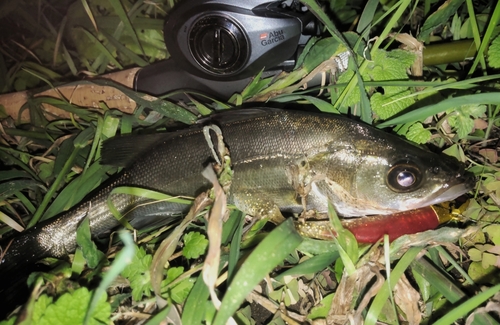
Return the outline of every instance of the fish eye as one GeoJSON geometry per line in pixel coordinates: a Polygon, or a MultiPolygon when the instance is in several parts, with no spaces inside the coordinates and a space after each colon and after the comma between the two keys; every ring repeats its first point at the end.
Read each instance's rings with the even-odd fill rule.
{"type": "Polygon", "coordinates": [[[414,174],[412,172],[405,170],[406,171],[401,171],[397,176],[397,184],[403,187],[408,187],[414,184],[416,180],[416,178],[414,174]]]}
{"type": "Polygon", "coordinates": [[[421,175],[420,171],[417,166],[414,165],[407,162],[403,162],[394,165],[388,172],[386,180],[387,184],[393,191],[398,192],[407,192],[416,190],[419,186],[421,182],[421,175]]]}

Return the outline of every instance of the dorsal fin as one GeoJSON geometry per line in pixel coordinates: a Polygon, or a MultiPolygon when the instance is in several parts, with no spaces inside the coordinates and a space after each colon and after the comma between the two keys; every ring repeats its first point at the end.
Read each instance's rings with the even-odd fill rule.
{"type": "Polygon", "coordinates": [[[269,115],[273,113],[278,113],[284,111],[280,109],[270,108],[259,107],[261,108],[241,108],[219,111],[209,116],[200,119],[195,123],[200,124],[210,124],[210,122],[221,122],[228,123],[237,121],[241,121],[246,119],[253,118],[260,116],[265,116],[269,115]]]}
{"type": "MultiPolygon", "coordinates": [[[[164,141],[182,132],[192,130],[193,128],[188,128],[180,131],[165,133],[141,134],[134,134],[114,137],[105,141],[102,146],[102,151],[101,164],[119,167],[125,167],[129,166],[140,157],[159,142],[164,141]]],[[[243,120],[260,116],[265,116],[281,112],[284,110],[269,108],[244,108],[217,112],[207,117],[199,120],[194,128],[201,127],[202,124],[218,123],[227,123],[243,120]]]]}
{"type": "Polygon", "coordinates": [[[117,136],[104,141],[102,145],[101,154],[101,164],[119,167],[125,167],[129,166],[141,156],[156,144],[171,137],[172,133],[154,133],[152,134],[133,134],[121,136],[117,136]]]}

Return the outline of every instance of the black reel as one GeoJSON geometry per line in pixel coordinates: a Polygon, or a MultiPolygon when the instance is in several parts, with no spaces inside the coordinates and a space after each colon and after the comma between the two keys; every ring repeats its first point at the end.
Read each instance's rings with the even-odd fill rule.
{"type": "Polygon", "coordinates": [[[311,13],[297,1],[278,1],[248,0],[244,1],[226,0],[189,0],[181,2],[169,15],[164,25],[164,38],[171,58],[140,70],[136,76],[135,85],[136,90],[156,95],[164,94],[179,89],[187,89],[204,92],[212,96],[226,99],[235,92],[240,91],[248,84],[250,78],[263,69],[267,69],[263,76],[273,75],[284,70],[289,71],[293,69],[296,59],[307,42],[311,37],[320,34],[320,25],[311,13]]]}

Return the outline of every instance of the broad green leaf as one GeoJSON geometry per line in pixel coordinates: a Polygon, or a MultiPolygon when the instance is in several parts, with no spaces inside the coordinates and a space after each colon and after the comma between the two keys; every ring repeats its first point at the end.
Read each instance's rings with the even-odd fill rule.
{"type": "Polygon", "coordinates": [[[184,271],[184,267],[170,267],[167,271],[166,279],[162,281],[162,296],[167,296],[175,302],[179,304],[184,303],[195,283],[196,279],[183,277],[184,271]],[[171,285],[176,279],[180,279],[180,283],[178,280],[175,284],[171,285]],[[164,294],[165,288],[167,286],[166,294],[164,294]]]}
{"type": "Polygon", "coordinates": [[[81,222],[82,223],[78,226],[76,240],[79,247],[80,247],[89,267],[92,268],[98,267],[97,266],[104,256],[104,255],[97,247],[91,238],[90,224],[88,216],[81,222]]]}
{"type": "Polygon", "coordinates": [[[493,224],[484,228],[484,232],[487,233],[491,241],[496,245],[500,245],[500,224],[493,224]]]}
{"type": "Polygon", "coordinates": [[[195,283],[195,279],[193,278],[188,278],[183,280],[170,289],[170,295],[169,295],[175,303],[179,304],[183,304],[188,296],[195,283]]]}
{"type": "Polygon", "coordinates": [[[42,294],[37,300],[34,306],[32,317],[32,319],[34,323],[38,323],[41,319],[45,312],[48,306],[53,303],[53,298],[48,296],[44,294],[42,294]]]}
{"type": "Polygon", "coordinates": [[[150,268],[152,260],[152,255],[147,254],[143,247],[138,248],[135,253],[135,254],[130,264],[127,265],[121,274],[128,279],[129,279],[132,290],[132,298],[137,302],[141,301],[143,296],[151,296],[152,289],[151,285],[149,268],[150,268]]]}
{"type": "Polygon", "coordinates": [[[206,250],[208,245],[208,241],[206,237],[202,234],[198,232],[190,232],[185,234],[183,238],[185,245],[182,252],[185,257],[189,259],[195,259],[199,257],[204,254],[206,250]]]}
{"type": "Polygon", "coordinates": [[[184,270],[184,268],[182,267],[169,267],[167,271],[167,275],[165,279],[162,283],[162,285],[167,285],[171,283],[176,279],[183,274],[184,270]]]}
{"type": "MultiPolygon", "coordinates": [[[[411,66],[415,59],[414,54],[400,50],[387,51],[379,49],[372,51],[372,60],[364,64],[364,68],[361,73],[361,76],[364,81],[369,81],[372,89],[376,89],[378,81],[383,89],[383,94],[380,92],[375,92],[370,99],[370,103],[375,114],[381,119],[385,119],[402,111],[415,103],[415,99],[410,96],[409,86],[397,86],[383,83],[387,81],[399,81],[410,80],[406,71],[411,66]]],[[[351,90],[342,103],[343,107],[350,107],[355,105],[361,101],[361,89],[357,87],[351,90]]],[[[339,76],[338,83],[348,84],[354,76],[354,72],[349,70],[339,76]]],[[[346,87],[339,87],[339,91],[343,91],[346,87]]],[[[370,88],[366,88],[367,92],[370,88]]]]}
{"type": "Polygon", "coordinates": [[[429,130],[424,128],[422,124],[419,121],[411,126],[406,134],[406,138],[409,140],[419,144],[427,143],[430,139],[432,135],[432,134],[429,130]]]}
{"type": "Polygon", "coordinates": [[[458,108],[451,110],[447,110],[448,115],[448,121],[449,125],[453,127],[456,131],[460,139],[464,138],[470,133],[471,133],[474,127],[474,119],[485,115],[486,109],[486,105],[463,105],[458,108]]]}
{"type": "Polygon", "coordinates": [[[73,275],[80,275],[83,271],[85,268],[86,263],[87,263],[85,258],[83,255],[82,249],[78,248],[75,251],[73,259],[71,266],[73,275]]]}
{"type": "Polygon", "coordinates": [[[310,312],[307,317],[308,319],[312,319],[313,320],[317,318],[326,318],[331,307],[332,302],[335,295],[334,293],[333,293],[326,296],[321,300],[320,304],[312,308],[310,312]]]}
{"type": "Polygon", "coordinates": [[[488,53],[487,54],[489,65],[493,68],[500,68],[500,36],[497,36],[492,42],[488,49],[488,53]]]}
{"type": "MultiPolygon", "coordinates": [[[[41,325],[50,325],[83,324],[87,309],[92,296],[92,292],[89,292],[87,288],[83,287],[71,293],[66,293],[57,299],[54,303],[47,305],[47,300],[42,298],[41,302],[45,309],[40,317],[39,321],[34,324],[41,325]]],[[[97,325],[105,323],[109,323],[111,310],[109,304],[106,300],[107,296],[103,294],[98,301],[96,308],[89,318],[88,325],[97,325]]],[[[38,307],[36,307],[38,300],[35,304],[35,309],[38,307]]]]}

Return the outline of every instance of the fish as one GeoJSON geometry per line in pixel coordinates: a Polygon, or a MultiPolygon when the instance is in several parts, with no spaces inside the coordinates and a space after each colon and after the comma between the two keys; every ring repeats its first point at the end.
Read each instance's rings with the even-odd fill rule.
{"type": "Polygon", "coordinates": [[[63,258],[76,249],[76,230],[84,218],[88,218],[92,235],[99,238],[121,225],[108,209],[108,197],[134,228],[143,229],[153,225],[166,224],[177,219],[189,210],[189,205],[166,201],[151,202],[144,198],[121,194],[110,195],[113,189],[120,186],[133,186],[161,192],[169,195],[193,197],[211,188],[211,184],[201,176],[203,169],[215,159],[209,144],[216,140],[212,132],[206,137],[205,126],[214,125],[220,128],[224,143],[229,151],[233,173],[227,201],[249,215],[276,221],[283,220],[283,215],[299,213],[305,209],[323,213],[327,211],[329,201],[340,215],[347,217],[389,214],[423,207],[451,200],[471,190],[475,183],[474,175],[465,171],[465,166],[453,157],[435,153],[415,145],[397,136],[371,126],[340,115],[275,108],[243,108],[215,114],[188,128],[174,132],[126,136],[109,139],[102,146],[102,164],[125,167],[121,173],[107,182],[74,207],[56,217],[36,225],[13,239],[0,262],[0,276],[47,257],[63,258]]]}

